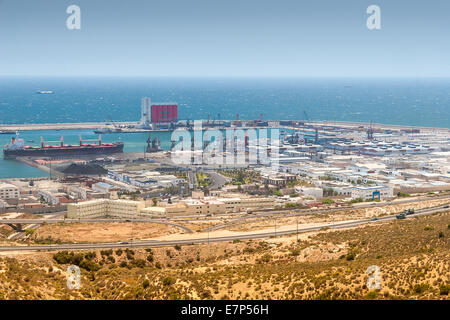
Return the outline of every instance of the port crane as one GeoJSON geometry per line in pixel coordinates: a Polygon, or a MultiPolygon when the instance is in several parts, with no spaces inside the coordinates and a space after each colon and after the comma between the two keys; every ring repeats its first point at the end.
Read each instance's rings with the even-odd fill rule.
{"type": "Polygon", "coordinates": [[[369,128],[367,130],[367,137],[369,140],[373,140],[374,139],[373,134],[374,132],[373,123],[371,120],[369,128]]]}
{"type": "Polygon", "coordinates": [[[236,113],[236,120],[234,122],[234,126],[241,126],[241,122],[239,120],[239,113],[236,113]]]}
{"type": "Polygon", "coordinates": [[[253,127],[257,127],[257,126],[261,120],[263,115],[262,113],[261,113],[258,119],[254,121],[253,126],[253,127]]]}
{"type": "Polygon", "coordinates": [[[309,127],[313,126],[311,124],[311,122],[306,110],[303,111],[305,118],[306,122],[305,123],[305,127],[311,128],[309,127]]]}
{"type": "MultiPolygon", "coordinates": [[[[311,123],[310,118],[309,118],[307,113],[305,109],[304,112],[305,118],[307,122],[305,123],[305,127],[310,128],[315,130],[314,143],[317,144],[318,144],[319,140],[318,128],[313,126],[311,123]]],[[[305,131],[305,135],[306,137],[306,133],[305,131]]]]}

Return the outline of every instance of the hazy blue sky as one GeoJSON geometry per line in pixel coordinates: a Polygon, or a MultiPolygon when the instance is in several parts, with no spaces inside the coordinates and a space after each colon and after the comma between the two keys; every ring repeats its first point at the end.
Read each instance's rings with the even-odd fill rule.
{"type": "Polygon", "coordinates": [[[446,0],[198,0],[120,0],[0,0],[0,75],[70,75],[177,76],[292,76],[296,77],[383,76],[450,76],[450,1],[446,0]],[[382,31],[369,31],[366,27],[366,8],[372,4],[380,5],[382,12],[382,31]],[[66,27],[66,8],[73,3],[81,7],[81,30],[70,31],[66,27]]]}

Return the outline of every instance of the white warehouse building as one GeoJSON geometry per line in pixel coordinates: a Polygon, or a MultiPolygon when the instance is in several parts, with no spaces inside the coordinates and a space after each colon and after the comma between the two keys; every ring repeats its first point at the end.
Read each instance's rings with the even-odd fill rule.
{"type": "Polygon", "coordinates": [[[393,197],[393,188],[390,186],[378,186],[362,187],[358,186],[360,187],[355,187],[351,188],[351,197],[352,199],[356,199],[360,198],[364,200],[371,200],[391,198],[393,197]]]}

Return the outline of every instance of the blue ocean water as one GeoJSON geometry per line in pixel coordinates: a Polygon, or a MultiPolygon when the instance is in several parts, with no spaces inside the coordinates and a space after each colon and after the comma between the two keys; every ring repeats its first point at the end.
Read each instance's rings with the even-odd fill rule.
{"type": "MultiPolygon", "coordinates": [[[[212,119],[234,119],[238,112],[240,119],[257,119],[262,112],[263,119],[305,119],[304,109],[311,120],[354,121],[450,128],[450,79],[299,79],[201,78],[6,78],[0,79],[0,122],[4,124],[114,121],[137,121],[140,116],[140,98],[146,95],[154,101],[179,103],[179,119],[207,119],[209,113],[212,119]],[[35,94],[39,90],[53,90],[54,94],[35,94]]],[[[87,140],[97,137],[92,132],[64,131],[21,132],[21,137],[36,143],[26,142],[30,145],[38,145],[41,135],[47,140],[59,140],[62,134],[67,143],[77,143],[79,133],[87,140]]],[[[14,161],[6,161],[0,158],[0,178],[16,177],[45,176],[41,171],[25,166],[14,161]]],[[[125,152],[144,150],[147,134],[121,134],[121,138],[125,143],[125,152]]],[[[114,141],[118,139],[118,135],[104,135],[104,141],[114,141]]],[[[7,143],[10,137],[0,134],[0,145],[7,143]]],[[[170,144],[169,134],[160,137],[163,144],[170,144]]]]}
{"type": "Polygon", "coordinates": [[[450,127],[450,79],[293,79],[171,78],[0,78],[0,123],[48,123],[114,120],[123,121],[134,121],[139,119],[141,97],[148,96],[154,101],[179,102],[179,115],[181,119],[206,119],[209,112],[212,118],[233,119],[238,112],[241,119],[257,119],[262,112],[264,119],[305,119],[304,110],[306,110],[311,120],[360,121],[393,124],[443,127],[450,127]],[[53,90],[55,94],[47,95],[35,94],[37,90],[53,90]]]}
{"type": "MultiPolygon", "coordinates": [[[[83,140],[89,140],[98,139],[98,135],[91,130],[45,130],[43,131],[24,131],[19,133],[20,138],[24,139],[26,145],[35,146],[40,146],[41,136],[47,141],[60,141],[62,136],[66,144],[78,144],[80,134],[83,140]]],[[[49,174],[37,169],[13,160],[3,160],[3,153],[0,159],[0,178],[44,177],[49,174]]],[[[121,141],[125,142],[124,152],[144,152],[147,145],[146,141],[149,137],[149,133],[127,133],[125,134],[115,133],[102,135],[102,142],[114,142],[121,141]]],[[[150,134],[152,138],[156,136],[161,142],[161,147],[166,150],[170,149],[171,143],[171,133],[167,132],[159,132],[150,134]]],[[[0,145],[2,146],[9,142],[14,135],[0,135],[0,145]]],[[[59,143],[48,143],[56,145],[59,143]]]]}

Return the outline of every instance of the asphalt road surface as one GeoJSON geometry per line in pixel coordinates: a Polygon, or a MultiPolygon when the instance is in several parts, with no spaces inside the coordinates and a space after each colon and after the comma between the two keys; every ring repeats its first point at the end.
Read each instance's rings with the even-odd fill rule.
{"type": "MultiPolygon", "coordinates": [[[[395,215],[382,217],[375,221],[368,219],[364,219],[356,221],[347,221],[314,227],[301,228],[292,230],[278,231],[259,233],[250,233],[238,235],[219,237],[197,238],[182,240],[172,240],[166,241],[150,240],[131,242],[116,242],[85,244],[66,244],[44,245],[22,246],[1,246],[0,251],[19,251],[42,250],[54,251],[61,250],[103,249],[108,248],[123,248],[132,247],[136,248],[147,247],[162,247],[178,245],[201,244],[201,243],[220,242],[239,240],[260,239],[269,238],[273,236],[278,236],[315,231],[328,228],[333,229],[349,228],[371,223],[376,223],[382,221],[396,220],[395,215]]],[[[449,211],[449,208],[434,208],[419,210],[414,214],[406,216],[407,219],[415,217],[431,215],[437,213],[449,211]]]]}

